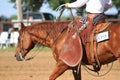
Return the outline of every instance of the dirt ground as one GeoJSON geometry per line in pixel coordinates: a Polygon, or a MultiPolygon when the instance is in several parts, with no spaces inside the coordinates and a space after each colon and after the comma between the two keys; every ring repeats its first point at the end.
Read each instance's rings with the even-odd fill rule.
{"type": "MultiPolygon", "coordinates": [[[[14,59],[14,54],[15,53],[6,51],[2,53],[0,51],[0,80],[49,80],[49,77],[55,65],[55,60],[53,59],[51,51],[43,52],[45,51],[40,52],[35,58],[29,61],[21,61],[23,62],[16,61],[15,57],[14,59]]],[[[120,64],[116,61],[113,66],[111,71],[106,75],[101,77],[96,77],[89,74],[83,67],[82,65],[82,80],[120,80],[120,64]]],[[[72,75],[71,70],[69,70],[67,71],[58,78],[57,80],[74,80],[72,75]]],[[[33,54],[31,53],[30,53],[26,56],[29,57],[33,54]]],[[[106,71],[105,68],[104,70],[106,71]]]]}

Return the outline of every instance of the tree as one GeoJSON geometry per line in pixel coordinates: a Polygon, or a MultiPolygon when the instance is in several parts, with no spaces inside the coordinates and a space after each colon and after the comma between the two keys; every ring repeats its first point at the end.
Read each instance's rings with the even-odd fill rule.
{"type": "Polygon", "coordinates": [[[58,6],[69,2],[73,2],[77,0],[48,0],[50,4],[51,7],[55,10],[58,6]]]}
{"type": "MultiPolygon", "coordinates": [[[[22,0],[23,11],[31,10],[34,11],[38,11],[42,5],[42,3],[45,1],[43,0],[22,0]]],[[[59,5],[64,4],[69,2],[73,2],[77,0],[45,0],[48,1],[50,4],[51,8],[55,10],[59,5]]],[[[120,6],[120,0],[112,0],[114,5],[117,6],[118,9],[120,6]]],[[[14,3],[15,3],[16,0],[9,0],[14,3]]],[[[84,8],[85,7],[81,8],[83,11],[84,8]]]]}
{"type": "Polygon", "coordinates": [[[12,20],[16,20],[17,19],[17,15],[13,15],[9,18],[12,20]]]}
{"type": "MultiPolygon", "coordinates": [[[[42,5],[42,3],[46,0],[22,0],[22,5],[23,11],[31,10],[34,11],[38,11],[42,5]]],[[[45,1],[49,1],[50,5],[53,9],[56,9],[59,5],[64,4],[68,2],[72,2],[77,0],[47,0],[45,1]]],[[[16,0],[10,0],[10,2],[15,3],[16,0]]]]}
{"type": "Polygon", "coordinates": [[[118,8],[120,8],[120,0],[112,0],[114,5],[118,8]]]}
{"type": "MultiPolygon", "coordinates": [[[[71,3],[69,2],[73,2],[77,0],[48,0],[50,4],[53,9],[56,9],[59,5],[64,4],[68,2],[71,3]]],[[[113,1],[113,5],[115,5],[118,9],[120,6],[120,0],[111,0],[113,1]]]]}
{"type": "MultiPolygon", "coordinates": [[[[22,0],[22,8],[25,13],[27,10],[34,11],[38,11],[42,5],[42,4],[44,0],[22,0]]],[[[15,0],[10,0],[10,2],[15,3],[17,1],[15,0]]]]}

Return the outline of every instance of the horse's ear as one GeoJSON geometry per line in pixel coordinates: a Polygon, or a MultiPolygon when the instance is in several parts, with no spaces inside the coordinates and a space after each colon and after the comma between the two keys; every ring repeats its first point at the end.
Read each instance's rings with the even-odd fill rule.
{"type": "Polygon", "coordinates": [[[21,23],[21,29],[25,29],[23,28],[25,27],[22,21],[21,23]]]}

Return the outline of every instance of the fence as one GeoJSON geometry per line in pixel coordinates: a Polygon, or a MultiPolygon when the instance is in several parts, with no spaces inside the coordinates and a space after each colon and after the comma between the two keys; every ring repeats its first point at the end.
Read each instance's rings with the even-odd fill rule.
{"type": "Polygon", "coordinates": [[[107,22],[120,22],[120,18],[116,19],[106,19],[107,22]]]}

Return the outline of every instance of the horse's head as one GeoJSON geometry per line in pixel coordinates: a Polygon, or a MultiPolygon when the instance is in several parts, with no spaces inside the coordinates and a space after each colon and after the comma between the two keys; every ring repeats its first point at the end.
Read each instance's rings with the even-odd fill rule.
{"type": "Polygon", "coordinates": [[[27,30],[27,26],[26,28],[22,22],[21,24],[21,29],[19,31],[18,43],[16,48],[16,52],[15,56],[18,61],[23,61],[27,53],[33,48],[35,44],[33,42],[29,32],[27,30]]]}

